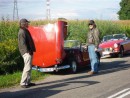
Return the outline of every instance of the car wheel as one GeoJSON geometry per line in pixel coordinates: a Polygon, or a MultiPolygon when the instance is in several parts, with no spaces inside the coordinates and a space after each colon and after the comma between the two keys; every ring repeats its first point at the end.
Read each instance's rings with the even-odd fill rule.
{"type": "Polygon", "coordinates": [[[120,57],[120,58],[124,56],[124,50],[122,46],[120,49],[120,54],[119,52],[118,57],[120,57]]]}
{"type": "Polygon", "coordinates": [[[77,62],[74,60],[72,60],[70,64],[70,69],[71,73],[76,73],[77,71],[77,62]]]}

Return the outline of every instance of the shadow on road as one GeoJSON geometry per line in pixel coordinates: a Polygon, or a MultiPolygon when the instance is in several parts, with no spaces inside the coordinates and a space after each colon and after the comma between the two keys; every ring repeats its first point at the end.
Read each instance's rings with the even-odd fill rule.
{"type": "Polygon", "coordinates": [[[46,83],[42,83],[35,85],[37,86],[36,88],[32,88],[24,89],[18,91],[12,92],[4,92],[0,93],[0,98],[46,98],[59,93],[64,91],[68,91],[74,89],[80,88],[92,85],[99,83],[101,82],[93,81],[87,81],[87,77],[89,76],[86,75],[84,76],[77,77],[61,80],[48,82],[46,83]],[[81,79],[86,79],[84,80],[81,79]],[[81,84],[79,85],[76,84],[81,84]],[[70,86],[71,85],[73,86],[70,86]],[[63,89],[60,89],[61,88],[63,89]]]}
{"type": "MultiPolygon", "coordinates": [[[[86,70],[86,69],[81,70],[77,73],[81,76],[76,76],[74,73],[73,77],[65,79],[52,81],[50,82],[40,83],[38,84],[34,87],[26,89],[20,89],[19,91],[15,91],[11,92],[12,91],[6,92],[1,92],[0,94],[0,98],[30,98],[31,95],[31,98],[43,98],[52,97],[50,96],[55,95],[59,93],[64,91],[68,91],[74,89],[80,88],[92,85],[99,83],[101,82],[95,81],[88,81],[89,76],[90,77],[93,77],[102,75],[111,73],[119,71],[126,70],[130,68],[130,64],[125,64],[128,62],[124,60],[120,61],[105,62],[101,62],[100,70],[99,74],[91,76],[86,74],[89,69],[87,67],[87,72],[86,70]],[[85,75],[83,73],[86,73],[85,75]],[[81,85],[76,85],[79,84],[81,85]],[[84,75],[82,75],[80,74],[82,74],[84,75]]],[[[59,72],[61,73],[58,73],[58,75],[61,74],[59,75],[64,75],[63,72],[59,72]]],[[[67,75],[69,75],[68,73],[67,75]]]]}

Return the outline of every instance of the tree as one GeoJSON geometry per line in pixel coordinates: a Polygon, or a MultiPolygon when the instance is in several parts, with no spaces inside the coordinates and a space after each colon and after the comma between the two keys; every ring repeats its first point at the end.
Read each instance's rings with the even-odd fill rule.
{"type": "Polygon", "coordinates": [[[129,20],[130,18],[130,0],[121,0],[120,5],[121,9],[120,7],[120,11],[118,11],[119,19],[122,20],[129,20]]]}

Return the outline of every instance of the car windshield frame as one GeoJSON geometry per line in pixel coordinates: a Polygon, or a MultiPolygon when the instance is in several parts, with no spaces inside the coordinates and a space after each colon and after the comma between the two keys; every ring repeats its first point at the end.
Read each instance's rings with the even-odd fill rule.
{"type": "Polygon", "coordinates": [[[124,34],[112,34],[114,35],[110,35],[104,36],[102,42],[109,41],[107,40],[112,40],[125,39],[126,37],[126,35],[124,34]]]}
{"type": "Polygon", "coordinates": [[[76,40],[65,40],[64,43],[64,48],[80,48],[81,46],[81,45],[80,41],[76,40]]]}
{"type": "Polygon", "coordinates": [[[123,39],[127,36],[125,34],[113,34],[114,39],[123,39]]]}
{"type": "Polygon", "coordinates": [[[112,35],[108,35],[103,37],[103,42],[106,41],[113,39],[113,36],[112,35]]]}

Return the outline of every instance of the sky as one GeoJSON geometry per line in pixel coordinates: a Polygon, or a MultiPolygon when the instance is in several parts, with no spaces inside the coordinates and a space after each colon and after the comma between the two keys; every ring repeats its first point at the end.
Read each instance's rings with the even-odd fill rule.
{"type": "MultiPolygon", "coordinates": [[[[108,20],[118,20],[118,15],[117,13],[120,9],[120,5],[118,4],[122,1],[120,0],[50,0],[50,15],[51,19],[63,18],[70,19],[91,19],[108,20]]],[[[29,20],[37,20],[46,19],[46,11],[47,7],[46,4],[46,0],[17,0],[18,13],[19,19],[24,18],[28,19],[29,20]]],[[[8,17],[11,21],[13,18],[14,0],[0,0],[0,15],[0,19],[2,19],[1,17],[8,17]]],[[[18,14],[15,14],[15,18],[16,20],[16,15],[18,14]]]]}

